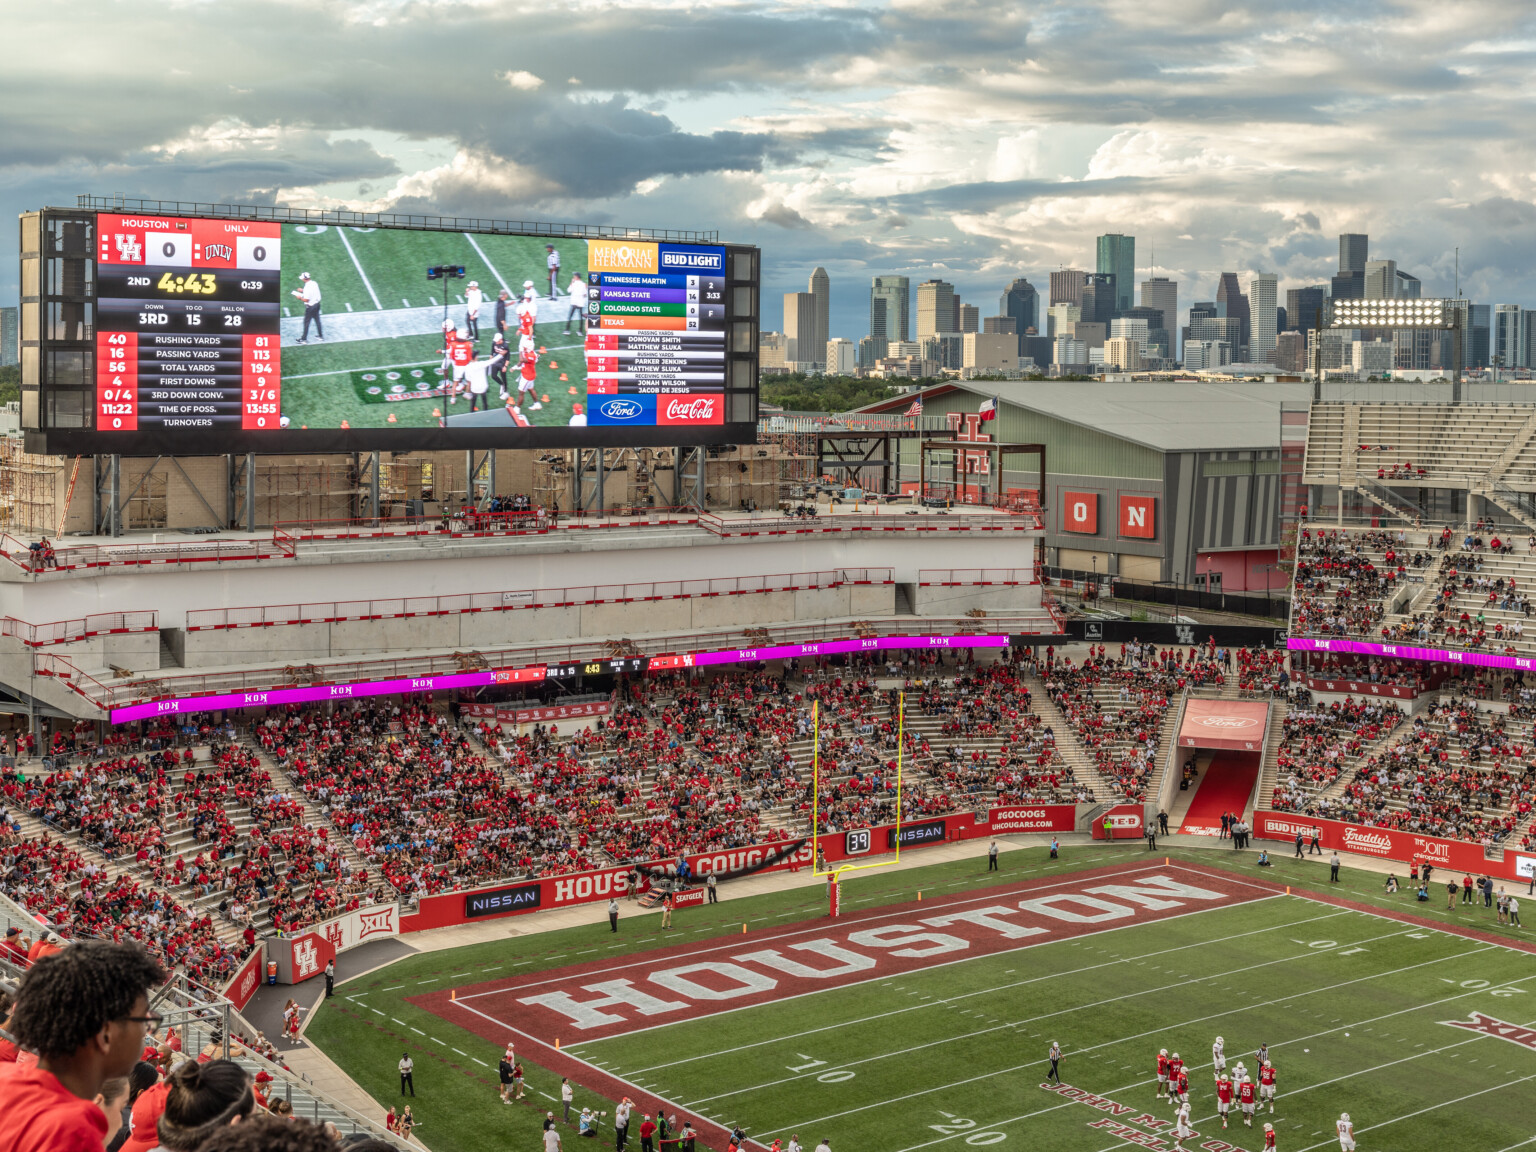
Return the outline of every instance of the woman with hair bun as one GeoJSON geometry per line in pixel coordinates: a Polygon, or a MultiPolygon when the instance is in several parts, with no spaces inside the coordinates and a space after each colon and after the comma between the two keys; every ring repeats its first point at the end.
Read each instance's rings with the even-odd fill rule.
{"type": "Polygon", "coordinates": [[[255,1109],[255,1098],[250,1075],[231,1060],[215,1059],[203,1064],[192,1061],[183,1062],[169,1075],[165,1107],[157,1127],[161,1148],[169,1152],[195,1152],[219,1129],[246,1120],[255,1109]]]}

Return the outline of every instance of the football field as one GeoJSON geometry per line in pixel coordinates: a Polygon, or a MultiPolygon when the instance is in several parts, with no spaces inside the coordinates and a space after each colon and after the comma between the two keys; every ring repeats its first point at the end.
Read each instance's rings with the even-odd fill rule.
{"type": "MultiPolygon", "coordinates": [[[[689,1120],[718,1149],[729,1125],[742,1125],[756,1146],[795,1134],[808,1149],[824,1137],[834,1150],[998,1147],[1107,1152],[1125,1147],[1174,1148],[1173,1108],[1155,1099],[1155,1057],[1161,1047],[1180,1053],[1189,1067],[1193,1149],[1259,1151],[1269,1122],[1280,1152],[1338,1148],[1334,1126],[1341,1112],[1350,1112],[1360,1149],[1498,1151],[1536,1143],[1536,966],[1528,952],[1467,929],[1467,935],[1400,914],[1287,893],[1270,878],[1175,861],[1164,867],[1127,862],[1066,875],[1038,864],[989,880],[937,868],[922,899],[893,902],[867,879],[841,919],[807,918],[804,905],[763,898],[707,911],[742,918],[748,904],[764,913],[729,928],[680,918],[681,934],[613,944],[605,926],[559,933],[559,951],[515,962],[486,944],[463,950],[464,964],[426,981],[400,964],[347,988],[339,1013],[325,1012],[310,1033],[342,1039],[347,1015],[393,1029],[424,1052],[460,1052],[463,1075],[482,1085],[444,1115],[433,1149],[504,1147],[509,1128],[520,1131],[520,1110],[494,1108],[494,1064],[503,1044],[515,1043],[536,1096],[555,1097],[560,1075],[576,1084],[578,1105],[585,1100],[611,1115],[618,1097],[689,1120]],[[1216,1113],[1211,1043],[1224,1036],[1229,1068],[1241,1060],[1257,1079],[1256,1048],[1265,1043],[1277,1072],[1278,1099],[1246,1128],[1236,1107],[1225,1131],[1216,1113]],[[1062,1045],[1061,1085],[1046,1080],[1052,1040],[1062,1045]]],[[[532,948],[537,937],[505,942],[515,951],[532,948]]]]}
{"type": "MultiPolygon", "coordinates": [[[[452,416],[468,409],[465,397],[449,408],[442,390],[443,320],[465,325],[464,289],[475,280],[485,295],[475,353],[483,361],[490,352],[496,294],[505,287],[514,303],[531,279],[539,294],[535,340],[540,352],[535,394],[543,408],[524,414],[536,426],[567,426],[575,402],[585,404],[585,356],[579,322],[570,322],[567,301],[548,299],[544,240],[537,238],[303,225],[284,228],[282,259],[283,300],[282,339],[283,412],[294,428],[437,426],[439,414],[452,416]],[[300,273],[308,273],[321,288],[323,341],[311,330],[309,341],[301,344],[303,304],[290,294],[301,286],[300,273]],[[464,279],[427,280],[426,268],[440,264],[464,265],[464,279]]],[[[573,274],[586,274],[586,244],[578,240],[558,240],[562,292],[573,274]]]]}

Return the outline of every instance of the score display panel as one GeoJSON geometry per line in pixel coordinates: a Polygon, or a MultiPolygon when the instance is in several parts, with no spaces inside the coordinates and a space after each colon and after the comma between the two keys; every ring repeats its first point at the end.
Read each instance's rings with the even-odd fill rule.
{"type": "Polygon", "coordinates": [[[758,250],[742,246],[283,223],[266,220],[100,212],[95,214],[95,312],[92,426],[40,428],[47,452],[118,454],[405,450],[751,443],[756,437],[758,250]]]}

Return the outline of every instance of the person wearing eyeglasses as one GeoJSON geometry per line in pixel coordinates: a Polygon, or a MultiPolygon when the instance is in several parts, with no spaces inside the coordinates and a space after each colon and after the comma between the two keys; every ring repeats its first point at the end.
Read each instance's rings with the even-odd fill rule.
{"type": "Polygon", "coordinates": [[[128,1075],[140,1055],[147,1034],[162,1023],[159,1015],[148,1011],[148,992],[165,981],[165,971],[138,945],[84,941],[42,958],[24,975],[10,1028],[20,1048],[37,1053],[37,1066],[19,1069],[6,1080],[5,1105],[0,1110],[0,1147],[15,1152],[100,1152],[108,1129],[107,1119],[95,1101],[106,1081],[128,1075]]]}

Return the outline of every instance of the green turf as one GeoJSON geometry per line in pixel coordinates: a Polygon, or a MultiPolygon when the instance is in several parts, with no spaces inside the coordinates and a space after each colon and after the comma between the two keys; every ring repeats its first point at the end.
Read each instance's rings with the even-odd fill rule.
{"type": "MultiPolygon", "coordinates": [[[[1108,1115],[1040,1090],[1044,1049],[1052,1038],[1064,1043],[1067,1082],[1138,1109],[1151,1106],[1150,1060],[1160,1046],[1180,1049],[1200,1071],[1192,1078],[1192,1116],[1204,1142],[1221,1136],[1207,1070],[1211,1038],[1223,1033],[1231,1061],[1267,1040],[1280,1075],[1281,1100],[1274,1117],[1281,1152],[1334,1146],[1332,1123],[1342,1109],[1352,1112],[1363,1149],[1437,1150],[1444,1143],[1499,1152],[1536,1131],[1536,1052],[1441,1024],[1477,1010],[1523,1025],[1536,1017],[1526,999],[1536,982],[1530,956],[1301,898],[1278,898],[970,960],[876,985],[832,989],[794,1000],[573,1047],[574,1054],[668,1098],[689,1114],[741,1122],[763,1140],[797,1131],[807,1147],[826,1135],[836,1150],[1000,1145],[1093,1152],[1128,1146],[1115,1133],[1087,1127],[1108,1115]]],[[[575,963],[590,948],[612,955],[656,945],[651,918],[631,921],[616,946],[595,906],[591,926],[418,956],[343,986],[310,1023],[308,1034],[379,1100],[397,1099],[394,1065],[405,1046],[417,1060],[422,1136],[438,1152],[534,1145],[557,1078],[528,1064],[536,1107],[503,1108],[495,1097],[495,1051],[483,1040],[403,1001],[408,995],[575,963]]],[[[849,879],[844,901],[856,908],[912,899],[916,889],[946,894],[1091,866],[1147,860],[1139,850],[1077,850],[1053,865],[1032,849],[1004,855],[1004,871],[987,875],[977,860],[849,879]]],[[[678,918],[688,942],[739,931],[742,921],[788,924],[823,912],[820,889],[799,888],[696,910],[678,918]]],[[[1347,873],[1337,895],[1510,936],[1480,908],[1450,912],[1381,893],[1378,876],[1347,873]]],[[[1260,873],[1249,855],[1184,851],[1173,857],[1325,889],[1326,873],[1315,863],[1284,860],[1260,873]]],[[[1259,1149],[1262,1131],[1237,1125],[1227,1135],[1240,1148],[1259,1149]]]]}
{"type": "MultiPolygon", "coordinates": [[[[489,354],[496,294],[504,282],[516,298],[525,280],[533,280],[542,296],[546,289],[544,240],[531,237],[482,236],[376,229],[339,229],[329,226],[295,226],[284,229],[282,269],[284,315],[300,315],[303,309],[288,293],[299,287],[299,274],[306,271],[321,285],[325,316],[443,306],[446,290],[449,318],[459,323],[463,316],[463,288],[476,279],[486,295],[477,353],[482,359],[489,354]],[[424,269],[436,264],[463,264],[466,279],[427,281],[424,269]]],[[[412,382],[412,370],[434,376],[441,361],[442,340],[436,332],[351,340],[329,339],[300,346],[289,343],[282,350],[283,411],[294,428],[385,427],[437,426],[436,408],[452,414],[468,410],[466,397],[444,410],[441,396],[388,403],[374,401],[366,389],[412,382]],[[400,373],[400,381],[383,378],[390,372],[400,373]]],[[[579,335],[564,336],[562,323],[544,323],[535,328],[536,343],[546,350],[540,359],[536,394],[549,397],[542,410],[524,412],[535,426],[566,427],[575,401],[585,403],[585,358],[579,335]]],[[[586,274],[586,247],[583,241],[555,241],[562,258],[562,288],[574,273],[586,274]]]]}

